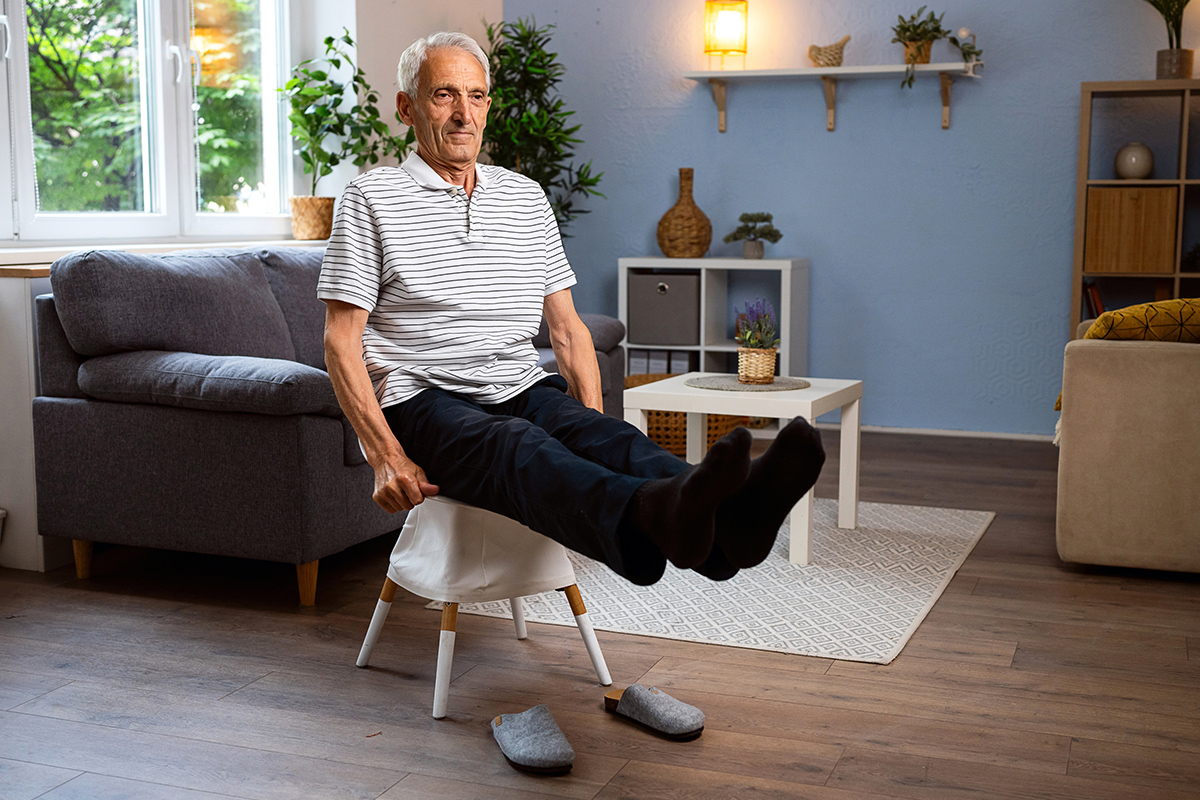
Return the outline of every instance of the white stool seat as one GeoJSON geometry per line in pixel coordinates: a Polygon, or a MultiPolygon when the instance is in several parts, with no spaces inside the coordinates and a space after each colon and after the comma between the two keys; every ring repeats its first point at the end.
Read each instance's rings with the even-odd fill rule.
{"type": "Polygon", "coordinates": [[[421,597],[444,602],[434,691],[433,716],[440,719],[446,715],[455,637],[458,604],[509,599],[518,640],[527,637],[521,597],[550,590],[564,591],[601,685],[611,685],[611,678],[577,586],[574,573],[564,546],[508,518],[449,498],[431,497],[410,511],[391,555],[384,585],[357,660],[357,666],[366,668],[389,611],[398,585],[421,597]]]}
{"type": "Polygon", "coordinates": [[[484,602],[525,596],[565,587],[576,583],[572,566],[562,545],[509,518],[448,498],[430,497],[410,511],[390,558],[388,577],[407,590],[421,597],[456,603],[484,602]]]}

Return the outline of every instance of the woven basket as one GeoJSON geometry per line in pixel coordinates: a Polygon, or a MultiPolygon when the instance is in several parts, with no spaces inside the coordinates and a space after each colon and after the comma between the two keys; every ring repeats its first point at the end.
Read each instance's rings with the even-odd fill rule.
{"type": "Polygon", "coordinates": [[[770,384],[774,382],[776,359],[776,348],[755,348],[739,347],[737,351],[738,355],[738,382],[746,384],[770,384]]]}
{"type": "Polygon", "coordinates": [[[295,240],[307,240],[328,239],[332,229],[334,197],[292,196],[290,200],[292,233],[295,240]]]}
{"type": "MultiPolygon", "coordinates": [[[[686,457],[686,436],[687,414],[682,412],[650,411],[647,414],[647,434],[649,438],[671,453],[681,457],[686,457]]],[[[732,431],[739,426],[747,426],[748,418],[743,416],[708,414],[707,444],[710,447],[719,439],[732,431]]],[[[632,388],[665,379],[673,376],[669,374],[655,374],[632,375],[625,378],[625,389],[632,388]]]]}
{"type": "Polygon", "coordinates": [[[692,197],[693,172],[692,168],[680,168],[680,191],[678,201],[660,220],[657,227],[657,241],[663,253],[670,258],[700,258],[707,252],[712,239],[712,228],[711,223],[704,213],[696,206],[692,197]]]}
{"type": "Polygon", "coordinates": [[[921,42],[904,42],[905,58],[905,64],[930,64],[932,42],[926,41],[921,42]]]}

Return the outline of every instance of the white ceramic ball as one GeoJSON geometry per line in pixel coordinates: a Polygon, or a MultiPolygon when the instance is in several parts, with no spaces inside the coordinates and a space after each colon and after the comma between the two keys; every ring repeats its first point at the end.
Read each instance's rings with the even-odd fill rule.
{"type": "Polygon", "coordinates": [[[1146,179],[1153,173],[1154,159],[1152,151],[1142,142],[1132,142],[1125,145],[1117,152],[1114,163],[1116,174],[1123,179],[1146,179]]]}

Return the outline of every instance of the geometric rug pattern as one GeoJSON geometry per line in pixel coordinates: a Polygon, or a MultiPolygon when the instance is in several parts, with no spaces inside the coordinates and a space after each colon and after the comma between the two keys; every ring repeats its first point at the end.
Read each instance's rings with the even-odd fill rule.
{"type": "MultiPolygon", "coordinates": [[[[887,664],[897,656],[995,516],[989,512],[859,502],[858,529],[838,529],[836,499],[815,500],[811,565],[801,567],[787,562],[788,528],[785,524],[767,561],[724,582],[713,582],[689,570],[678,570],[669,565],[663,579],[649,587],[633,586],[603,565],[571,551],[569,555],[594,628],[602,630],[845,660],[887,664]]],[[[575,626],[566,598],[556,591],[525,598],[526,621],[575,626]]],[[[460,605],[459,613],[512,618],[508,600],[460,605]]]]}

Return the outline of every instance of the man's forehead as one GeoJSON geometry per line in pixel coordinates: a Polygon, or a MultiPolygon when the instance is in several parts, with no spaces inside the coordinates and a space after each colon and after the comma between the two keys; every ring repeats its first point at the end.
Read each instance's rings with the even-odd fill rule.
{"type": "Polygon", "coordinates": [[[486,76],[480,63],[474,56],[458,48],[443,48],[430,49],[420,70],[419,81],[423,78],[429,82],[432,88],[461,85],[465,79],[467,83],[477,84],[486,89],[486,76]]]}

